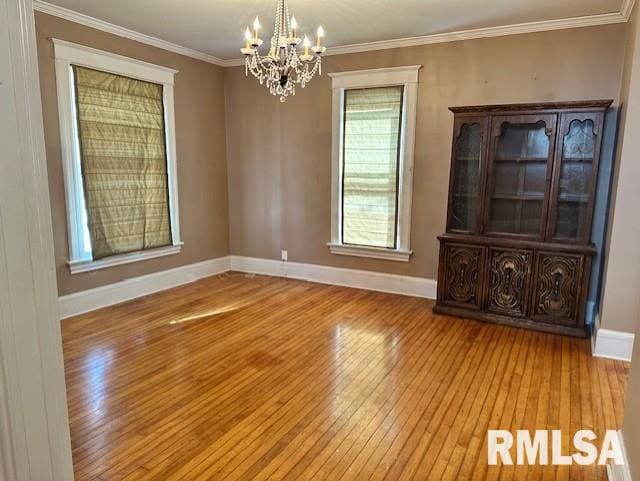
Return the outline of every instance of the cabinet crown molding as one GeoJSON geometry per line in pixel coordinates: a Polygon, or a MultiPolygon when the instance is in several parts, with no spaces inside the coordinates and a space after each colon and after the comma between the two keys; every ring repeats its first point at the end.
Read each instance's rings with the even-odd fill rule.
{"type": "Polygon", "coordinates": [[[457,106],[449,107],[450,111],[456,114],[463,113],[482,113],[499,112],[503,113],[527,111],[553,111],[557,110],[590,109],[605,110],[613,104],[613,99],[605,99],[601,100],[572,101],[558,102],[527,103],[511,104],[480,105],[470,106],[457,106]]]}

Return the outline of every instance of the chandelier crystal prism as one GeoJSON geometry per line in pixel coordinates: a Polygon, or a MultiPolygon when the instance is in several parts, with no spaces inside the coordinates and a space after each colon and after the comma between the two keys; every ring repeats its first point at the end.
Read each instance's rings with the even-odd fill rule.
{"type": "Polygon", "coordinates": [[[270,48],[266,56],[262,56],[258,50],[263,43],[259,36],[260,24],[258,17],[255,18],[252,31],[247,27],[245,34],[245,44],[241,51],[245,56],[245,73],[247,77],[250,73],[257,78],[261,85],[265,85],[271,94],[279,97],[281,102],[285,102],[289,94],[294,95],[298,84],[302,89],[317,74],[321,75],[321,56],[327,49],[321,44],[324,36],[324,30],[322,26],[318,26],[316,44],[312,45],[306,34],[303,40],[297,36],[299,27],[294,16],[289,16],[288,0],[278,0],[273,36],[271,38],[270,48]],[[299,44],[302,44],[302,51],[298,51],[299,44]]]}

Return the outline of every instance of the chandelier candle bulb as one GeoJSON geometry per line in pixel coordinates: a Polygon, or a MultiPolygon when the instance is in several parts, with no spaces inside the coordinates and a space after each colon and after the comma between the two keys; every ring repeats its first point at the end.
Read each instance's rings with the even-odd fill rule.
{"type": "Polygon", "coordinates": [[[300,38],[297,38],[297,34],[298,24],[296,18],[292,15],[289,23],[290,29],[291,30],[290,37],[285,41],[290,45],[294,45],[294,46],[299,44],[301,40],[300,38]]]}
{"type": "MultiPolygon", "coordinates": [[[[304,62],[310,62],[312,61],[314,57],[308,53],[311,45],[309,38],[305,35],[303,43],[304,49],[304,54],[300,56],[300,60],[304,62]]],[[[308,65],[306,65],[305,71],[308,71],[308,65]]]]}
{"type": "Polygon", "coordinates": [[[323,36],[324,38],[325,33],[323,27],[320,25],[317,30],[317,45],[316,45],[319,49],[321,46],[321,40],[323,36]]]}
{"type": "Polygon", "coordinates": [[[304,48],[304,54],[305,56],[309,56],[309,48],[311,44],[309,39],[305,34],[304,40],[304,44],[303,42],[304,48]]]}
{"type": "Polygon", "coordinates": [[[241,49],[241,52],[245,55],[250,55],[253,51],[251,47],[251,39],[252,41],[251,33],[248,27],[247,27],[245,31],[245,45],[243,49],[241,49]]]}
{"type": "Polygon", "coordinates": [[[248,27],[246,27],[245,34],[245,48],[249,48],[250,47],[251,33],[248,27]]]}
{"type": "Polygon", "coordinates": [[[259,39],[258,35],[258,31],[261,27],[258,17],[256,16],[254,21],[253,23],[254,33],[254,37],[256,40],[259,39]]]}

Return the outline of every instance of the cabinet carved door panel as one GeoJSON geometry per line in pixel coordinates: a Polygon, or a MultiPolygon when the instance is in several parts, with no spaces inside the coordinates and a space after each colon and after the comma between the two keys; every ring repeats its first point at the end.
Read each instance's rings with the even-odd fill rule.
{"type": "Polygon", "coordinates": [[[468,307],[480,307],[481,299],[481,284],[484,256],[484,250],[482,247],[454,244],[447,244],[445,247],[445,264],[446,268],[445,277],[445,286],[443,294],[444,302],[450,305],[454,305],[468,307]]]}
{"type": "Polygon", "coordinates": [[[489,257],[487,310],[518,317],[526,315],[526,310],[529,287],[532,255],[530,251],[519,250],[491,249],[489,257]]]}
{"type": "Polygon", "coordinates": [[[579,290],[581,281],[583,260],[582,256],[576,255],[545,253],[538,254],[535,296],[533,306],[533,317],[546,322],[571,325],[575,324],[579,299],[579,290]]]}

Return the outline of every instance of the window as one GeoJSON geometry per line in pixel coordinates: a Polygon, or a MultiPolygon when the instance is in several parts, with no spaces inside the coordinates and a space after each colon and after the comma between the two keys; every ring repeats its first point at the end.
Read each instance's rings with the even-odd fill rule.
{"type": "Polygon", "coordinates": [[[399,86],[363,89],[351,89],[344,92],[343,130],[342,137],[343,148],[342,171],[342,244],[389,248],[395,250],[397,231],[397,209],[399,146],[401,130],[403,87],[399,86]]]}
{"type": "Polygon", "coordinates": [[[390,260],[407,261],[411,254],[410,243],[411,199],[418,74],[420,65],[331,74],[333,86],[332,237],[329,246],[331,252],[336,254],[378,258],[390,260]]]}
{"type": "Polygon", "coordinates": [[[177,253],[181,246],[179,226],[173,109],[173,80],[177,71],[54,39],[60,127],[67,209],[70,264],[71,273],[82,272],[177,253]]]}

